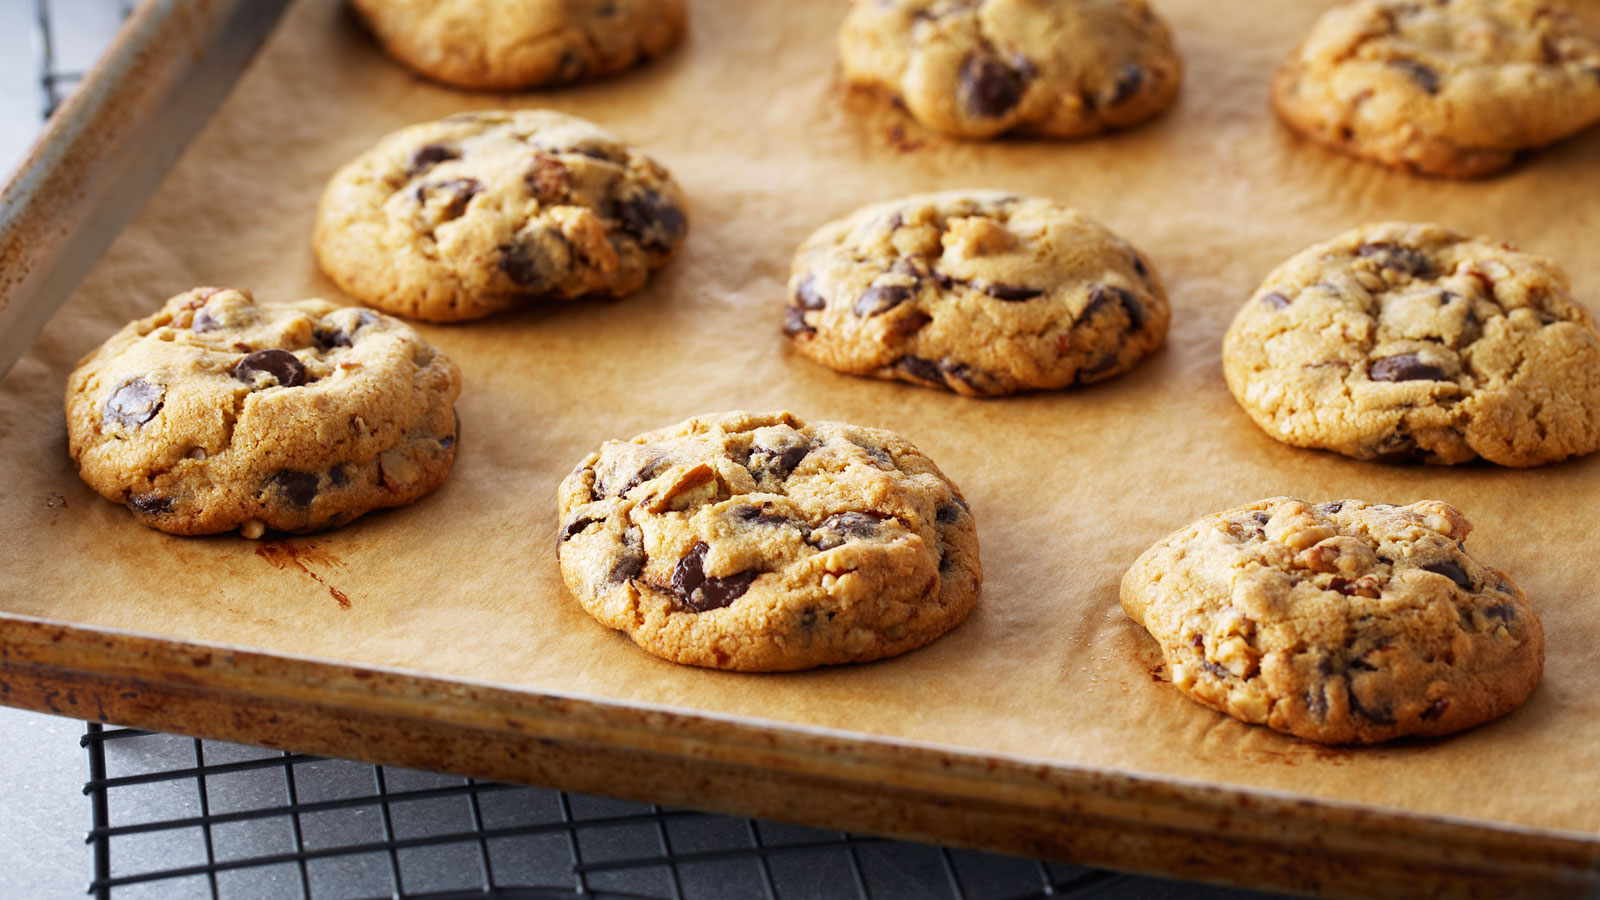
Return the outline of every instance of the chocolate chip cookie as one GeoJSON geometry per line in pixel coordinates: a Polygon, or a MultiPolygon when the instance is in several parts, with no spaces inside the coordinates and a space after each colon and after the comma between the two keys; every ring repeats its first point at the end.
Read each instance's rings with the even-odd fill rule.
{"type": "Polygon", "coordinates": [[[975,602],[982,579],[974,520],[961,494],[928,457],[891,432],[832,422],[804,423],[788,412],[763,415],[735,412],[699,417],[625,441],[607,441],[560,484],[559,560],[567,584],[587,612],[659,657],[691,665],[746,671],[791,670],[891,657],[926,644],[963,621],[975,602]]]}
{"type": "Polygon", "coordinates": [[[1121,238],[1079,213],[1049,201],[994,192],[959,191],[915,196],[867,207],[822,227],[799,247],[792,268],[784,328],[797,350],[820,363],[846,373],[905,381],[979,397],[1099,381],[1127,371],[1163,343],[1171,311],[1161,282],[1148,260],[1121,238]]]}
{"type": "Polygon", "coordinates": [[[1393,167],[1428,174],[1463,178],[1487,175],[1508,166],[1519,151],[1545,146],[1600,122],[1600,29],[1547,4],[1514,0],[1360,0],[1330,9],[1278,71],[1273,87],[1274,104],[1281,118],[1297,132],[1331,147],[1393,167]]]}
{"type": "Polygon", "coordinates": [[[1171,105],[1179,89],[1182,66],[1165,23],[1141,0],[854,0],[838,39],[844,74],[851,83],[890,95],[923,125],[949,136],[982,139],[1010,132],[1059,137],[1079,137],[1130,127],[1154,117],[1171,105]]]}
{"type": "Polygon", "coordinates": [[[1276,439],[1298,446],[1329,449],[1355,458],[1454,464],[1479,458],[1505,466],[1533,466],[1600,450],[1600,335],[1588,311],[1573,300],[1566,276],[1553,261],[1486,238],[1469,238],[1433,225],[1392,223],[1362,227],[1300,253],[1274,271],[1238,313],[1223,342],[1224,371],[1232,394],[1258,424],[1276,439]]]}
{"type": "Polygon", "coordinates": [[[585,297],[619,297],[641,289],[651,272],[663,266],[683,241],[687,224],[681,191],[666,169],[587,121],[549,110],[471,112],[403,129],[341,169],[326,187],[317,216],[314,244],[322,268],[339,287],[363,303],[406,316],[443,323],[478,318],[522,304],[585,297]]]}
{"type": "Polygon", "coordinates": [[[456,86],[486,89],[517,89],[577,81],[621,70],[665,51],[682,39],[686,17],[684,0],[350,0],[390,56],[419,73],[456,86]]]}
{"type": "Polygon", "coordinates": [[[129,324],[81,362],[68,379],[66,410],[70,453],[86,483],[114,503],[125,504],[139,522],[168,533],[191,535],[239,530],[252,539],[269,530],[307,532],[341,525],[373,509],[408,504],[441,485],[454,462],[458,427],[453,405],[461,387],[458,367],[402,322],[366,309],[342,308],[323,300],[260,305],[245,291],[202,287],[174,297],[156,314],[129,324]]]}
{"type": "Polygon", "coordinates": [[[1440,736],[1476,725],[1515,710],[1536,686],[1543,667],[1543,631],[1524,593],[1504,572],[1473,560],[1463,545],[1473,526],[1453,506],[1432,500],[1401,507],[1348,500],[1316,505],[1280,496],[1208,516],[1166,538],[1141,555],[1121,581],[1121,606],[1158,641],[1174,685],[1199,703],[1241,719],[1317,742],[1370,743],[1410,735],[1440,736]]]}

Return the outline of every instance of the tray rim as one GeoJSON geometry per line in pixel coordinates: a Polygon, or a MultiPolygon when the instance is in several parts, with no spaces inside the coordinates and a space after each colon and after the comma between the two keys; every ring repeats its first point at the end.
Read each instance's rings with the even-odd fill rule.
{"type": "MultiPolygon", "coordinates": [[[[438,768],[442,758],[382,739],[404,722],[467,754],[455,768],[486,777],[622,795],[688,807],[696,804],[648,767],[694,776],[720,791],[700,807],[1155,873],[1333,896],[1406,896],[1424,890],[1450,896],[1600,896],[1600,834],[1408,811],[1274,790],[1036,758],[753,717],[707,712],[75,623],[0,611],[0,705],[273,746],[277,722],[241,714],[241,700],[278,707],[325,726],[347,716],[343,738],[303,732],[303,741],[370,761],[438,768]],[[549,762],[495,754],[489,739],[545,755],[549,762]],[[587,756],[623,766],[599,781],[587,756]]],[[[78,282],[50,281],[76,252],[91,267],[151,194],[246,66],[242,61],[173,145],[143,148],[148,181],[120,194],[104,191],[105,170],[186,82],[246,0],[145,0],[0,191],[0,263],[15,274],[0,278],[0,315],[29,313],[42,325],[78,282]],[[99,209],[118,203],[115,222],[86,237],[99,209]],[[173,44],[195,50],[146,57],[147,50],[173,44]]],[[[271,0],[246,26],[256,47],[272,35],[287,0],[271,0]]],[[[30,346],[38,329],[28,328],[20,346],[30,346]]],[[[0,374],[12,363],[0,347],[0,374]]]]}

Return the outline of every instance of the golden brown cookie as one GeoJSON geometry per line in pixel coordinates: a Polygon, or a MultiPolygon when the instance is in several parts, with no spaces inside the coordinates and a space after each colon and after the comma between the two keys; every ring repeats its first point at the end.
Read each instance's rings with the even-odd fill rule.
{"type": "Polygon", "coordinates": [[[141,523],[174,534],[206,534],[239,529],[246,537],[259,538],[266,529],[303,533],[343,524],[371,510],[410,503],[442,484],[455,458],[458,423],[452,406],[461,389],[459,369],[406,325],[390,317],[360,308],[341,308],[322,300],[259,305],[244,291],[204,287],[173,297],[156,315],[131,323],[82,361],[68,380],[66,403],[69,449],[83,479],[109,500],[126,505],[141,523]]]}
{"type": "Polygon", "coordinates": [[[1299,133],[1342,151],[1400,169],[1452,177],[1481,177],[1508,166],[1519,151],[1545,146],[1600,122],[1600,28],[1548,4],[1526,0],[1359,0],[1330,9],[1278,71],[1273,87],[1273,101],[1281,118],[1299,133]]]}
{"type": "Polygon", "coordinates": [[[777,671],[873,660],[919,648],[959,624],[973,607],[982,581],[975,524],[959,491],[925,455],[895,433],[838,423],[805,423],[787,412],[762,415],[736,412],[699,417],[625,441],[609,441],[579,464],[560,486],[560,565],[567,584],[587,612],[657,656],[684,664],[747,671],[777,671]]]}
{"type": "Polygon", "coordinates": [[[1208,516],[1162,540],[1139,557],[1122,580],[1121,605],[1159,644],[1174,686],[1198,702],[1243,720],[1312,740],[1330,743],[1371,743],[1409,735],[1442,736],[1504,715],[1519,707],[1540,680],[1543,662],[1543,630],[1525,595],[1504,572],[1475,561],[1463,544],[1473,527],[1459,511],[1444,502],[1424,501],[1404,507],[1347,500],[1317,505],[1281,496],[1208,516]]]}

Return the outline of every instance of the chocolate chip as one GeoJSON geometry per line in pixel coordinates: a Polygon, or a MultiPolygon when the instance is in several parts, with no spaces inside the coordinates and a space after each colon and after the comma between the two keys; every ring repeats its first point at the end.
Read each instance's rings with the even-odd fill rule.
{"type": "MultiPolygon", "coordinates": [[[[353,343],[353,334],[339,327],[326,328],[319,326],[314,329],[314,339],[320,349],[326,351],[338,347],[350,347],[353,343]]],[[[363,328],[377,321],[377,315],[369,310],[361,309],[358,314],[357,323],[354,330],[358,332],[363,328]]]]}
{"type": "Polygon", "coordinates": [[[623,544],[614,559],[606,577],[610,583],[621,583],[640,577],[647,562],[647,555],[643,549],[642,532],[636,527],[631,527],[624,534],[623,544]]]}
{"type": "Polygon", "coordinates": [[[1120,69],[1110,97],[1106,105],[1115,106],[1122,104],[1135,96],[1143,85],[1145,78],[1145,72],[1141,66],[1134,64],[1126,64],[1120,69]]]}
{"type": "Polygon", "coordinates": [[[1231,677],[1232,673],[1220,665],[1210,660],[1202,660],[1200,665],[1203,669],[1217,678],[1222,679],[1227,679],[1231,677]]]}
{"type": "Polygon", "coordinates": [[[1140,278],[1148,281],[1149,277],[1149,272],[1145,263],[1136,252],[1132,256],[1133,267],[1140,278]]]}
{"type": "Polygon", "coordinates": [[[636,471],[623,486],[620,490],[612,492],[605,488],[602,490],[609,496],[623,496],[636,487],[646,481],[659,475],[671,466],[670,460],[664,457],[659,457],[650,461],[636,471]]]}
{"type": "Polygon", "coordinates": [[[102,417],[106,423],[114,421],[127,428],[139,427],[152,419],[162,408],[164,401],[164,388],[150,383],[141,377],[135,376],[124,381],[113,391],[103,404],[102,417]]]}
{"type": "Polygon", "coordinates": [[[1354,690],[1348,690],[1349,705],[1352,711],[1374,723],[1382,725],[1391,725],[1395,722],[1391,710],[1386,706],[1365,707],[1360,701],[1354,690]]]}
{"type": "Polygon", "coordinates": [[[1423,363],[1417,355],[1409,353],[1374,360],[1369,367],[1369,378],[1374,381],[1395,382],[1423,380],[1428,381],[1451,381],[1444,371],[1436,367],[1423,363]]]}
{"type": "Polygon", "coordinates": [[[1340,512],[1344,505],[1343,501],[1336,501],[1323,504],[1317,507],[1318,511],[1326,515],[1334,515],[1340,512]]]}
{"type": "Polygon", "coordinates": [[[328,477],[330,484],[336,487],[340,487],[346,485],[350,479],[344,465],[336,465],[329,470],[328,477]]]}
{"type": "Polygon", "coordinates": [[[1600,65],[1595,67],[1592,67],[1587,70],[1590,75],[1593,76],[1597,83],[1600,83],[1600,65]]]}
{"type": "Polygon", "coordinates": [[[1262,301],[1272,305],[1275,309],[1280,310],[1287,308],[1292,302],[1283,293],[1272,292],[1260,297],[1262,301]]]}
{"type": "Polygon", "coordinates": [[[276,473],[269,479],[270,483],[276,486],[290,503],[298,508],[308,506],[317,495],[319,479],[315,473],[284,470],[276,473]]]}
{"type": "Polygon", "coordinates": [[[870,287],[857,298],[853,308],[856,315],[864,318],[882,314],[912,298],[914,292],[912,286],[902,285],[882,285],[870,287]]]}
{"type": "Polygon", "coordinates": [[[815,276],[808,274],[796,288],[794,298],[797,306],[806,310],[819,310],[825,308],[826,300],[817,289],[815,276]]]}
{"type": "Polygon", "coordinates": [[[1043,294],[1044,290],[1025,287],[1010,286],[998,284],[990,284],[983,288],[984,292],[999,300],[1007,302],[1021,302],[1033,299],[1043,294]]]}
{"type": "Polygon", "coordinates": [[[1450,707],[1450,701],[1447,697],[1436,700],[1426,709],[1420,714],[1420,718],[1425,721],[1430,721],[1438,718],[1450,707]]]}
{"type": "Polygon", "coordinates": [[[639,195],[617,201],[615,209],[622,230],[636,237],[643,246],[663,252],[671,250],[684,233],[687,225],[683,210],[654,191],[643,189],[639,195]]]}
{"type": "Polygon", "coordinates": [[[901,358],[895,363],[895,367],[917,379],[943,386],[945,382],[942,370],[938,364],[920,357],[909,355],[901,358]]]}
{"type": "Polygon", "coordinates": [[[543,203],[550,203],[566,196],[570,183],[568,168],[557,159],[548,156],[540,155],[535,157],[534,164],[524,173],[524,182],[533,197],[543,203]]]}
{"type": "Polygon", "coordinates": [[[1328,710],[1325,685],[1319,685],[1304,695],[1308,712],[1319,722],[1325,721],[1328,710]]]}
{"type": "Polygon", "coordinates": [[[464,214],[472,198],[482,191],[482,183],[470,177],[439,182],[419,184],[414,192],[418,203],[425,203],[431,194],[445,195],[447,201],[441,212],[441,218],[446,221],[458,218],[464,214]]]}
{"type": "Polygon", "coordinates": [[[408,176],[413,177],[444,161],[459,159],[461,155],[459,150],[441,143],[431,143],[417,149],[411,156],[408,169],[408,176]]]}
{"type": "Polygon", "coordinates": [[[263,373],[270,376],[282,387],[295,387],[305,384],[307,379],[305,367],[295,355],[285,350],[275,348],[252,352],[241,359],[233,369],[233,375],[242,382],[254,385],[257,375],[263,373]]]}
{"type": "Polygon", "coordinates": [[[1364,243],[1357,248],[1357,255],[1362,258],[1377,258],[1380,268],[1403,272],[1416,277],[1423,277],[1432,272],[1432,264],[1424,254],[1417,250],[1387,242],[1364,243]]]}
{"type": "Polygon", "coordinates": [[[548,291],[554,287],[570,262],[571,251],[564,237],[556,230],[536,227],[520,232],[510,245],[500,246],[501,258],[500,267],[515,285],[533,292],[548,291]]]}
{"type": "Polygon", "coordinates": [[[1118,287],[1096,284],[1091,289],[1088,303],[1085,309],[1085,317],[1114,301],[1121,305],[1129,321],[1126,331],[1137,331],[1145,322],[1145,313],[1141,303],[1128,291],[1118,287]]]}
{"type": "Polygon", "coordinates": [[[877,534],[880,523],[878,519],[868,514],[853,511],[835,514],[830,516],[812,530],[807,538],[808,542],[820,550],[829,550],[839,546],[855,538],[869,538],[877,534]]]}
{"type": "Polygon", "coordinates": [[[977,117],[998,118],[1012,111],[1020,101],[1031,77],[1032,65],[1024,65],[1025,72],[1014,69],[995,57],[981,54],[971,54],[964,60],[960,74],[959,96],[967,110],[977,117]]]}
{"type": "Polygon", "coordinates": [[[139,512],[146,515],[160,515],[170,513],[174,502],[172,497],[151,493],[140,495],[130,496],[127,502],[130,507],[139,512]]]}
{"type": "Polygon", "coordinates": [[[703,541],[696,544],[676,565],[672,577],[672,588],[679,602],[698,613],[728,606],[744,594],[760,573],[752,569],[724,577],[706,577],[704,570],[704,558],[710,547],[703,541]]]}
{"type": "Polygon", "coordinates": [[[738,507],[733,510],[734,516],[740,520],[757,524],[776,527],[794,524],[792,520],[782,514],[766,512],[766,503],[759,507],[746,505],[738,507]]]}
{"type": "Polygon", "coordinates": [[[954,525],[959,519],[962,512],[962,507],[953,503],[939,507],[936,513],[936,521],[941,524],[946,525],[954,525]]]}
{"type": "Polygon", "coordinates": [[[1411,60],[1390,60],[1389,65],[1403,71],[1420,87],[1431,95],[1438,93],[1440,86],[1440,75],[1436,70],[1424,64],[1411,60]]]}
{"type": "Polygon", "coordinates": [[[219,327],[219,323],[202,307],[195,312],[191,320],[190,330],[197,333],[208,333],[219,327]]]}
{"type": "Polygon", "coordinates": [[[805,310],[796,306],[786,306],[785,311],[785,319],[783,327],[784,334],[791,337],[802,334],[814,334],[817,330],[805,321],[805,310]]]}
{"type": "Polygon", "coordinates": [[[812,449],[808,443],[798,443],[777,449],[758,446],[752,447],[748,467],[754,474],[767,473],[779,479],[786,479],[812,449]]]}
{"type": "Polygon", "coordinates": [[[584,517],[578,517],[568,524],[563,530],[561,541],[564,542],[581,532],[590,525],[605,520],[596,518],[584,517]]]}
{"type": "Polygon", "coordinates": [[[1426,571],[1442,575],[1448,578],[1464,590],[1470,591],[1474,589],[1473,582],[1466,570],[1459,562],[1452,560],[1447,560],[1442,562],[1423,565],[1421,568],[1426,571]]]}
{"type": "Polygon", "coordinates": [[[1483,611],[1485,616],[1507,622],[1514,620],[1516,616],[1514,606],[1507,604],[1499,604],[1486,607],[1483,611]]]}

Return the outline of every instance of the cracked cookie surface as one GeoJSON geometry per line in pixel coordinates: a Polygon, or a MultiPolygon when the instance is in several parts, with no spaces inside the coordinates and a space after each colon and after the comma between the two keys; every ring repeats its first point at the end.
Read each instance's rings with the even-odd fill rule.
{"type": "Polygon", "coordinates": [[[885,92],[902,104],[916,120],[938,132],[964,138],[989,138],[1007,132],[1075,138],[1134,126],[1170,107],[1179,89],[1182,66],[1165,23],[1141,0],[854,0],[839,35],[839,52],[845,76],[851,83],[885,92]]]}
{"type": "Polygon", "coordinates": [[[1477,562],[1464,549],[1472,526],[1458,510],[1440,501],[1423,501],[1404,507],[1348,500],[1317,505],[1280,496],[1209,516],[1165,538],[1140,556],[1121,581],[1121,605],[1159,644],[1174,685],[1197,702],[1251,723],[1325,743],[1372,743],[1409,735],[1440,736],[1485,722],[1517,709],[1536,685],[1543,666],[1543,630],[1524,593],[1504,572],[1477,562]]]}
{"type": "Polygon", "coordinates": [[[607,441],[560,484],[559,560],[567,585],[588,613],[659,657],[691,665],[746,671],[778,671],[874,660],[919,648],[962,622],[975,602],[982,580],[974,521],[958,489],[913,445],[891,432],[832,422],[805,423],[789,413],[731,413],[703,416],[625,441],[607,441]]]}
{"type": "Polygon", "coordinates": [[[1505,466],[1533,466],[1600,450],[1600,336],[1588,311],[1573,300],[1565,275],[1553,261],[1485,238],[1469,238],[1433,225],[1390,223],[1359,228],[1298,254],[1271,273],[1237,315],[1223,342],[1224,372],[1233,395],[1259,426],[1277,439],[1297,446],[1329,449],[1355,458],[1454,464],[1479,458],[1505,466]]]}
{"type": "Polygon", "coordinates": [[[801,245],[792,264],[784,328],[798,352],[842,372],[948,389],[969,396],[990,396],[1099,381],[1127,371],[1163,343],[1171,313],[1163,286],[1151,263],[1125,241],[1080,213],[1049,201],[994,192],[959,191],[915,196],[869,206],[822,227],[801,245]]]}
{"type": "Polygon", "coordinates": [[[339,287],[361,302],[401,315],[443,323],[478,318],[522,304],[587,297],[618,297],[637,291],[677,250],[688,228],[680,188],[662,166],[585,120],[546,110],[470,112],[399,130],[337,172],[322,195],[313,241],[321,267],[339,287]]]}
{"type": "Polygon", "coordinates": [[[1296,131],[1325,145],[1399,169],[1452,177],[1482,177],[1510,165],[1519,151],[1545,146],[1600,122],[1600,27],[1546,4],[1517,0],[1364,0],[1339,6],[1326,13],[1276,73],[1272,99],[1281,118],[1296,131]]]}
{"type": "Polygon", "coordinates": [[[308,532],[340,525],[374,509],[410,503],[442,484],[454,461],[458,427],[453,405],[461,387],[458,367],[402,322],[369,310],[339,307],[323,300],[258,305],[247,291],[202,287],[171,298],[156,315],[131,323],[82,360],[69,378],[66,397],[69,450],[84,481],[112,502],[123,503],[142,524],[174,534],[209,534],[237,529],[252,539],[266,531],[308,532]]]}
{"type": "Polygon", "coordinates": [[[682,39],[686,19],[685,0],[350,0],[389,55],[417,72],[453,85],[484,89],[516,89],[579,81],[624,69],[665,51],[682,39]]]}

